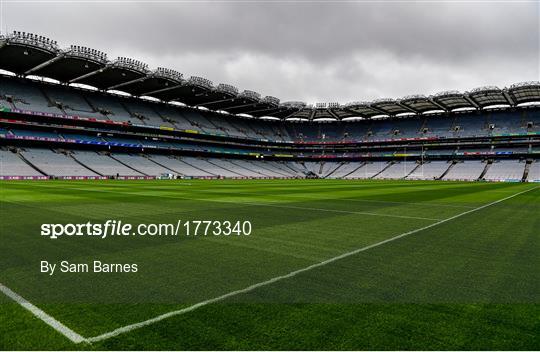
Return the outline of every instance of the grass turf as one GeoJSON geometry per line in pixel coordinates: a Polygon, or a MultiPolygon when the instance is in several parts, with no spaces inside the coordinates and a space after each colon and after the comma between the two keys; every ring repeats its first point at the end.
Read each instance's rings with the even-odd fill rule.
{"type": "MultiPolygon", "coordinates": [[[[89,181],[0,182],[0,281],[84,337],[91,337],[257,283],[442,220],[534,187],[526,184],[315,180],[287,180],[223,181],[89,181]],[[251,220],[254,234],[247,237],[208,237],[64,238],[54,241],[38,236],[41,223],[69,223],[103,222],[110,218],[132,223],[174,223],[178,220],[251,220]],[[84,262],[93,261],[139,263],[137,274],[60,274],[49,276],[39,273],[39,260],[84,262]]],[[[75,345],[0,293],[0,349],[401,349],[539,349],[540,311],[540,238],[540,188],[514,198],[358,254],[229,299],[90,345],[75,345]]]]}

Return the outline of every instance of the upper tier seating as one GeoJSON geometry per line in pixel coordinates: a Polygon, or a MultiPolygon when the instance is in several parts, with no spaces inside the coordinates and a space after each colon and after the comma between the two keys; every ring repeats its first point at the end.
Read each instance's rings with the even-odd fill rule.
{"type": "Polygon", "coordinates": [[[17,109],[57,114],[64,114],[64,112],[52,103],[48,101],[38,85],[23,83],[23,81],[16,80],[0,77],[0,95],[6,98],[11,97],[13,107],[17,109]]]}
{"type": "Polygon", "coordinates": [[[157,126],[176,127],[173,123],[167,121],[166,118],[162,117],[156,109],[155,111],[154,105],[158,105],[147,102],[139,101],[132,99],[124,103],[125,108],[130,114],[131,116],[140,121],[140,123],[152,126],[157,126]]]}
{"type": "Polygon", "coordinates": [[[192,125],[198,127],[198,129],[204,132],[215,134],[227,134],[222,131],[215,125],[206,118],[200,112],[192,110],[183,110],[182,114],[192,125]]]}
{"type": "Polygon", "coordinates": [[[109,96],[102,94],[88,94],[88,101],[97,109],[106,113],[106,117],[112,121],[121,122],[126,122],[137,123],[141,124],[141,121],[131,116],[127,110],[124,107],[122,103],[123,99],[119,97],[109,96]]]}
{"type": "Polygon", "coordinates": [[[299,122],[268,121],[258,119],[242,118],[230,115],[145,100],[72,87],[21,79],[12,77],[0,77],[0,105],[10,108],[62,115],[74,115],[158,127],[162,126],[242,138],[265,139],[275,141],[319,142],[344,141],[372,141],[386,139],[433,137],[457,137],[490,136],[495,134],[540,132],[540,109],[534,109],[452,113],[448,115],[431,115],[409,116],[323,123],[313,121],[299,122]]]}
{"type": "Polygon", "coordinates": [[[189,130],[193,130],[198,129],[193,124],[182,115],[178,109],[170,105],[166,104],[156,104],[154,108],[159,115],[165,119],[170,121],[177,129],[189,130]]]}
{"type": "Polygon", "coordinates": [[[81,92],[63,86],[49,85],[43,88],[44,93],[52,102],[61,104],[64,112],[69,115],[78,115],[86,117],[91,117],[104,120],[105,116],[98,112],[93,110],[93,109],[83,97],[81,92]]]}

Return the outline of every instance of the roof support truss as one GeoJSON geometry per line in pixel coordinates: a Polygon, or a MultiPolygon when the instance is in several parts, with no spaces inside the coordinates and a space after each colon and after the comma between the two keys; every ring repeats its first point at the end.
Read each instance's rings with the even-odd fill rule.
{"type": "Polygon", "coordinates": [[[509,94],[508,91],[504,90],[503,91],[502,93],[505,99],[508,103],[511,106],[515,106],[516,104],[515,102],[509,94]]]}
{"type": "Polygon", "coordinates": [[[150,96],[153,94],[155,94],[167,91],[178,88],[182,86],[182,84],[178,84],[170,87],[163,88],[156,90],[142,93],[141,95],[144,96],[150,96]]]}
{"type": "Polygon", "coordinates": [[[29,75],[36,71],[53,63],[59,60],[65,56],[63,55],[59,55],[55,57],[32,68],[28,70],[23,74],[25,75],[29,75]]]}

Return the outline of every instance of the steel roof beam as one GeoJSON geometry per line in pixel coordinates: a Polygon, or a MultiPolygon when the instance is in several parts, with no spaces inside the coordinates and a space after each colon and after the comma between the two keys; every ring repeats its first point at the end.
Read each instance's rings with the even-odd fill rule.
{"type": "Polygon", "coordinates": [[[429,98],[428,100],[435,105],[445,112],[447,113],[451,110],[447,107],[446,107],[440,103],[436,101],[432,98],[429,98]]]}
{"type": "Polygon", "coordinates": [[[285,120],[289,118],[294,117],[294,115],[295,115],[300,112],[304,110],[297,110],[299,111],[295,111],[288,115],[284,117],[283,116],[283,120],[285,120]]]}
{"type": "Polygon", "coordinates": [[[196,97],[206,96],[209,92],[207,91],[203,91],[194,95],[196,97]]]}
{"type": "Polygon", "coordinates": [[[152,76],[145,75],[145,76],[129,81],[117,84],[106,88],[106,90],[114,90],[121,87],[131,84],[143,81],[150,78],[152,76]]]}
{"type": "Polygon", "coordinates": [[[482,109],[481,108],[481,106],[471,97],[467,94],[464,94],[463,97],[466,100],[470,103],[478,110],[482,109]]]}
{"type": "Polygon", "coordinates": [[[259,102],[255,102],[253,103],[238,105],[225,108],[228,109],[234,109],[241,108],[245,107],[254,106],[258,104],[259,104],[259,102]]]}
{"type": "Polygon", "coordinates": [[[380,108],[369,105],[368,108],[372,109],[385,115],[394,116],[394,114],[390,112],[388,112],[380,108]]]}
{"type": "Polygon", "coordinates": [[[33,72],[49,65],[59,60],[64,57],[64,54],[60,54],[51,59],[44,62],[24,72],[24,75],[29,75],[33,72]]]}
{"type": "Polygon", "coordinates": [[[342,119],[332,111],[334,110],[328,109],[327,108],[327,112],[337,120],[338,120],[338,121],[342,119]]]}
{"type": "Polygon", "coordinates": [[[244,112],[248,114],[254,113],[268,111],[279,109],[279,107],[266,107],[268,108],[264,108],[255,110],[251,110],[247,112],[244,112]]]}
{"type": "Polygon", "coordinates": [[[75,78],[69,81],[68,83],[76,83],[76,82],[86,78],[90,77],[94,75],[105,71],[105,70],[110,67],[107,64],[107,66],[100,68],[99,68],[96,70],[85,74],[81,76],[75,78]]]}
{"type": "Polygon", "coordinates": [[[273,112],[266,115],[267,116],[274,116],[279,113],[286,111],[287,110],[277,110],[273,112]]]}
{"type": "Polygon", "coordinates": [[[283,118],[288,118],[304,110],[304,108],[287,108],[285,109],[277,108],[281,110],[279,110],[273,113],[268,115],[269,116],[273,116],[279,113],[293,111],[288,115],[283,118]]]}
{"type": "Polygon", "coordinates": [[[517,105],[510,95],[509,94],[507,90],[503,90],[502,93],[502,94],[505,99],[509,104],[511,106],[515,106],[517,105]]]}
{"type": "Polygon", "coordinates": [[[405,105],[400,102],[396,102],[396,106],[397,105],[411,112],[416,114],[420,114],[421,113],[417,110],[405,105]]]}
{"type": "Polygon", "coordinates": [[[235,101],[233,100],[238,99],[238,97],[231,97],[233,98],[229,98],[215,101],[206,102],[195,105],[198,106],[203,106],[210,105],[227,102],[231,101],[235,101]]]}
{"type": "Polygon", "coordinates": [[[474,97],[470,96],[468,96],[469,99],[465,98],[470,102],[475,104],[472,104],[479,109],[478,107],[482,106],[480,105],[482,104],[478,102],[474,97]]]}
{"type": "Polygon", "coordinates": [[[519,101],[516,96],[512,91],[508,91],[508,95],[511,97],[512,101],[514,101],[516,102],[516,106],[518,101],[519,101]]]}
{"type": "Polygon", "coordinates": [[[140,95],[150,96],[151,94],[155,94],[167,91],[178,88],[182,87],[182,84],[178,84],[178,85],[173,86],[159,89],[157,90],[152,91],[143,93],[140,95]]]}
{"type": "Polygon", "coordinates": [[[359,116],[359,117],[368,119],[371,117],[367,117],[362,114],[358,112],[356,112],[352,110],[349,108],[343,108],[344,111],[346,111],[355,116],[359,116]]]}

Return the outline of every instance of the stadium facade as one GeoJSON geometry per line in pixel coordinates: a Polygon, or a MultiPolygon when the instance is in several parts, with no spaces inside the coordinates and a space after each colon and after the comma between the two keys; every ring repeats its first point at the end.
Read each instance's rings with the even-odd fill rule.
{"type": "Polygon", "coordinates": [[[115,178],[134,179],[164,177],[207,178],[344,178],[516,181],[540,182],[540,81],[515,84],[507,88],[484,87],[465,92],[450,91],[428,96],[418,95],[397,99],[381,99],[369,102],[307,104],[303,102],[286,102],[248,90],[241,91],[229,84],[215,85],[207,79],[193,76],[188,78],[173,70],[162,68],[150,70],[146,64],[127,58],[109,59],[105,53],[76,45],[61,51],[56,41],[20,31],[0,38],[0,69],[6,71],[0,78],[0,179],[95,178],[115,178]]]}

